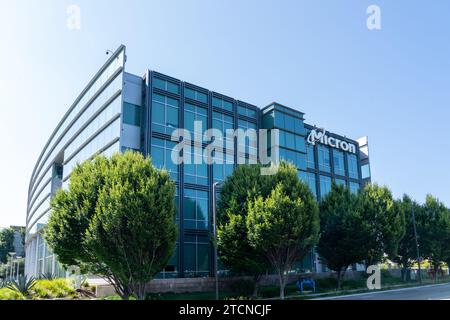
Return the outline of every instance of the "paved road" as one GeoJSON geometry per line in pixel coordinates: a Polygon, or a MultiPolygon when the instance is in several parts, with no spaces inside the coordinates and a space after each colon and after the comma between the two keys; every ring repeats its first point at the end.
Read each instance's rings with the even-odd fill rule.
{"type": "Polygon", "coordinates": [[[338,297],[323,298],[323,299],[344,300],[450,300],[450,284],[430,285],[420,287],[399,289],[393,290],[370,293],[359,294],[349,295],[338,297]]]}

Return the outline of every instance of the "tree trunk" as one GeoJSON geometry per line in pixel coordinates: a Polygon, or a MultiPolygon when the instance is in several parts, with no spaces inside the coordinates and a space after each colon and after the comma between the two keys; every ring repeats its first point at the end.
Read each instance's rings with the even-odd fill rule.
{"type": "Polygon", "coordinates": [[[259,274],[258,276],[254,276],[253,280],[254,282],[254,286],[253,297],[256,298],[258,297],[259,283],[261,277],[259,274]]]}
{"type": "Polygon", "coordinates": [[[341,287],[341,269],[337,270],[337,290],[340,291],[341,287]]]}
{"type": "Polygon", "coordinates": [[[438,270],[439,266],[440,265],[434,265],[434,282],[437,283],[438,270]]]}
{"type": "Polygon", "coordinates": [[[279,273],[280,292],[280,299],[283,300],[285,299],[285,288],[286,282],[285,278],[284,273],[285,272],[281,271],[279,273]]]}
{"type": "Polygon", "coordinates": [[[145,283],[139,283],[138,286],[139,289],[138,294],[138,300],[145,300],[145,287],[146,287],[145,283]]]}

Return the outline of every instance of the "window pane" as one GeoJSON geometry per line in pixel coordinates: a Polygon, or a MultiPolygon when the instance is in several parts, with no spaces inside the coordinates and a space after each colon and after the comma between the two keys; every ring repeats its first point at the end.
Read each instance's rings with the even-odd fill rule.
{"type": "Polygon", "coordinates": [[[127,124],[138,126],[140,126],[140,106],[135,105],[124,102],[123,111],[124,109],[123,118],[123,122],[127,124]]]}
{"type": "Polygon", "coordinates": [[[196,267],[196,251],[195,249],[196,245],[194,244],[186,244],[185,242],[184,247],[184,262],[185,272],[195,272],[197,268],[196,267]]]}
{"type": "Polygon", "coordinates": [[[356,194],[360,188],[360,185],[358,183],[350,182],[350,190],[351,192],[356,194]]]}
{"type": "Polygon", "coordinates": [[[371,177],[370,169],[370,165],[368,164],[361,166],[362,175],[362,179],[366,179],[371,177]]]}
{"type": "Polygon", "coordinates": [[[355,179],[359,179],[358,167],[356,155],[350,154],[348,156],[348,161],[349,175],[350,177],[355,179]]]}
{"type": "Polygon", "coordinates": [[[345,176],[345,171],[344,156],[343,152],[337,150],[333,150],[334,169],[334,173],[338,175],[345,176]]]}
{"type": "Polygon", "coordinates": [[[203,93],[199,92],[197,92],[197,100],[204,103],[207,103],[207,95],[203,93]]]}
{"type": "Polygon", "coordinates": [[[327,176],[320,176],[320,188],[321,196],[322,198],[326,196],[331,190],[331,184],[332,186],[331,179],[331,178],[327,176]]]}
{"type": "Polygon", "coordinates": [[[153,81],[153,86],[157,88],[162,90],[166,90],[166,82],[163,80],[155,77],[153,81]]]}
{"type": "Polygon", "coordinates": [[[185,88],[185,97],[188,98],[195,100],[195,91],[191,89],[187,88],[185,88]]]}
{"type": "Polygon", "coordinates": [[[178,126],[178,109],[176,108],[171,107],[167,107],[167,126],[174,128],[177,128],[178,126]]]}
{"type": "Polygon", "coordinates": [[[172,83],[173,82],[168,82],[167,85],[167,91],[168,91],[175,94],[179,94],[179,85],[172,83]]]}
{"type": "Polygon", "coordinates": [[[223,107],[224,109],[229,111],[233,111],[233,106],[231,102],[225,101],[224,100],[223,107]]]}
{"type": "Polygon", "coordinates": [[[330,157],[329,150],[327,147],[320,145],[318,147],[319,165],[319,169],[322,171],[326,172],[330,172],[330,157]]]}
{"type": "Polygon", "coordinates": [[[307,149],[307,167],[313,169],[315,168],[315,159],[314,146],[308,144],[307,149]]]}
{"type": "Polygon", "coordinates": [[[208,244],[198,244],[198,252],[197,250],[198,256],[197,255],[198,261],[198,271],[203,272],[208,272],[209,270],[209,252],[210,252],[208,244]]]}
{"type": "Polygon", "coordinates": [[[213,97],[212,101],[212,105],[215,107],[221,108],[222,106],[222,100],[217,98],[213,97]]]}

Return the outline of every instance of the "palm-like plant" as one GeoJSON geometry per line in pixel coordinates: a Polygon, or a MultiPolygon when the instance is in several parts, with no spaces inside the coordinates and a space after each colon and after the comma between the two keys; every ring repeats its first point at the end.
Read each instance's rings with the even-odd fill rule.
{"type": "Polygon", "coordinates": [[[46,272],[46,273],[41,274],[40,278],[43,279],[48,280],[52,280],[56,279],[56,275],[55,274],[50,272],[46,272]]]}
{"type": "Polygon", "coordinates": [[[31,290],[32,290],[36,283],[36,281],[33,276],[29,278],[25,275],[20,275],[17,280],[11,280],[9,284],[8,282],[7,288],[11,289],[11,290],[19,292],[25,296],[29,295],[31,290]]]}
{"type": "Polygon", "coordinates": [[[7,287],[7,286],[9,282],[8,280],[4,279],[0,279],[0,289],[7,287]]]}

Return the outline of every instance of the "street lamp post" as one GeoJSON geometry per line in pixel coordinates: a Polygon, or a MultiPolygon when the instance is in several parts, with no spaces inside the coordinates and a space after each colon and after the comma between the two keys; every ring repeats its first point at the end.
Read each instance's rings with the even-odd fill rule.
{"type": "Polygon", "coordinates": [[[22,261],[22,257],[21,256],[17,256],[16,258],[17,270],[16,277],[17,281],[19,280],[20,268],[20,262],[22,261]]]}
{"type": "Polygon", "coordinates": [[[10,274],[9,279],[12,280],[13,278],[13,267],[14,257],[16,254],[16,252],[9,252],[10,258],[10,274]]]}
{"type": "Polygon", "coordinates": [[[417,233],[416,226],[415,217],[414,206],[414,202],[412,202],[412,218],[413,228],[415,240],[416,250],[418,265],[418,275],[420,284],[422,282],[421,275],[421,262],[419,248],[417,233]]]}
{"type": "Polygon", "coordinates": [[[218,269],[218,261],[217,240],[217,226],[216,205],[216,188],[219,186],[220,182],[214,182],[213,185],[212,209],[213,213],[213,226],[214,248],[214,262],[215,284],[215,296],[216,300],[219,300],[219,290],[218,269]]]}

